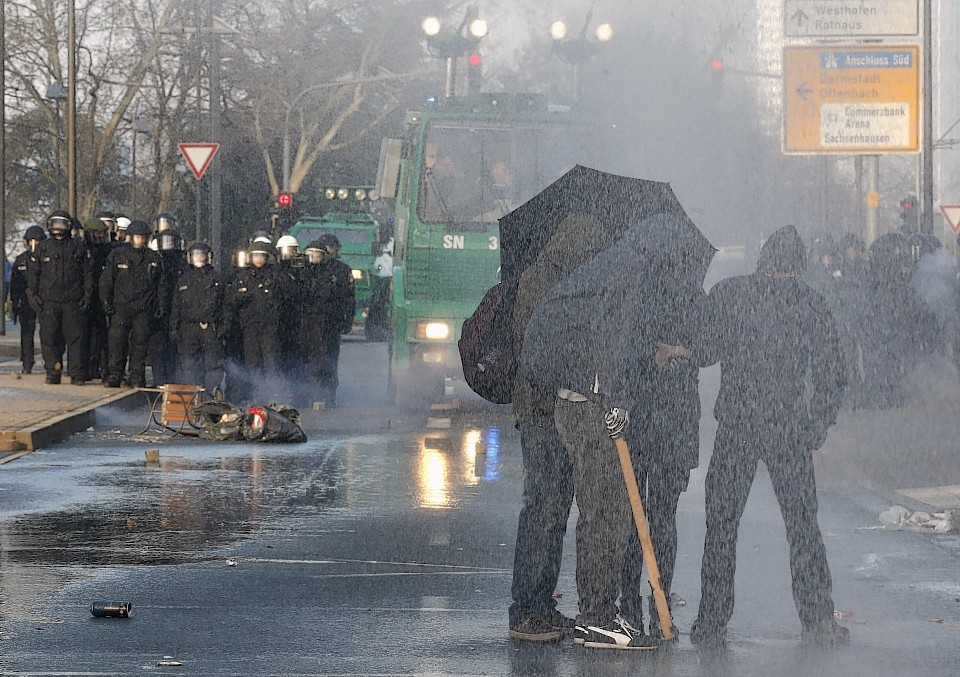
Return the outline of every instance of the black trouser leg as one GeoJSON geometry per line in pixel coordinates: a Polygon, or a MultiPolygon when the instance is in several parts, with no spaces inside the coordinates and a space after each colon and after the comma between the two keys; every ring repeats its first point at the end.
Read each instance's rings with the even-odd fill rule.
{"type": "Polygon", "coordinates": [[[512,592],[513,603],[509,610],[510,625],[515,625],[527,617],[546,614],[557,605],[552,595],[556,587],[560,570],[564,535],[573,498],[572,463],[552,420],[541,422],[523,422],[519,423],[523,461],[524,483],[522,503],[519,519],[513,571],[512,592]]]}
{"type": "Polygon", "coordinates": [[[323,333],[322,342],[322,354],[319,360],[317,374],[316,374],[318,389],[322,398],[328,406],[336,406],[336,394],[338,386],[338,366],[341,337],[338,332],[328,331],[323,333]]]}
{"type": "Polygon", "coordinates": [[[202,382],[207,392],[212,395],[222,382],[224,377],[223,358],[219,340],[212,324],[206,329],[201,329],[202,347],[203,352],[204,378],[202,382]]]}
{"type": "Polygon", "coordinates": [[[784,520],[790,551],[790,564],[794,599],[802,625],[806,628],[833,618],[832,583],[823,540],[817,520],[818,502],[817,498],[812,453],[808,450],[796,446],[763,456],[768,469],[784,520]]]}
{"type": "Polygon", "coordinates": [[[145,371],[151,331],[151,314],[146,311],[132,314],[129,341],[129,354],[130,384],[135,387],[142,387],[146,384],[145,371]]]}
{"type": "Polygon", "coordinates": [[[67,354],[67,364],[69,376],[76,380],[83,380],[87,379],[86,370],[87,344],[88,334],[87,316],[78,303],[63,304],[63,333],[67,354]]]}
{"type": "Polygon", "coordinates": [[[187,384],[198,385],[203,383],[202,364],[203,355],[199,325],[187,324],[179,326],[178,352],[180,360],[180,369],[183,382],[187,384]]]}
{"type": "Polygon", "coordinates": [[[37,316],[31,307],[27,304],[23,302],[19,318],[21,329],[21,337],[20,341],[21,351],[21,361],[25,370],[33,367],[35,360],[35,333],[37,322],[37,316]]]}
{"type": "Polygon", "coordinates": [[[721,423],[717,435],[713,453],[705,481],[706,533],[701,571],[701,597],[697,622],[702,627],[725,627],[733,613],[737,531],[757,468],[758,456],[755,450],[756,440],[747,441],[741,433],[721,423]]]}
{"type": "Polygon", "coordinates": [[[128,352],[128,345],[132,324],[132,317],[118,310],[111,316],[108,334],[108,345],[109,361],[108,380],[119,382],[124,375],[128,352]]]}
{"type": "Polygon", "coordinates": [[[40,339],[45,371],[48,375],[59,374],[62,370],[62,363],[64,350],[63,327],[63,314],[59,303],[48,302],[44,304],[40,318],[40,339]]]}

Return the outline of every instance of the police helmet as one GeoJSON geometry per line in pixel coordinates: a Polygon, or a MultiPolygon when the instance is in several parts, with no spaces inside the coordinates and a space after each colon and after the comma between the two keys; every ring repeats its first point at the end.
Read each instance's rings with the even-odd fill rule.
{"type": "Polygon", "coordinates": [[[181,250],[183,246],[183,242],[179,232],[174,229],[166,229],[159,234],[158,241],[159,250],[164,251],[176,251],[181,250]]]}
{"type": "Polygon", "coordinates": [[[66,210],[58,210],[53,212],[47,217],[46,222],[47,230],[52,237],[61,238],[66,237],[73,227],[73,218],[66,210]]]}
{"type": "Polygon", "coordinates": [[[193,242],[188,248],[188,262],[195,267],[202,267],[212,263],[212,249],[209,244],[202,242],[193,242]]]}
{"type": "Polygon", "coordinates": [[[290,235],[284,235],[277,240],[276,247],[282,259],[290,259],[296,256],[299,252],[299,243],[295,237],[290,235]]]}
{"type": "Polygon", "coordinates": [[[24,241],[36,240],[41,241],[46,239],[46,234],[43,229],[43,228],[37,225],[29,226],[24,234],[24,241]]]}
{"type": "Polygon", "coordinates": [[[128,236],[132,237],[135,235],[141,235],[147,237],[151,235],[150,225],[142,220],[134,220],[129,225],[126,230],[128,236]]]}
{"type": "Polygon", "coordinates": [[[108,224],[100,218],[96,217],[92,217],[84,220],[83,227],[85,233],[104,232],[108,231],[108,224]]]}
{"type": "Polygon", "coordinates": [[[154,230],[159,233],[169,229],[176,229],[176,217],[170,212],[165,211],[163,212],[159,212],[154,218],[153,224],[154,226],[154,230]]]}
{"type": "MultiPolygon", "coordinates": [[[[113,212],[112,212],[106,210],[98,212],[96,219],[102,222],[107,230],[114,230],[117,225],[117,219],[113,212]]],[[[85,222],[85,230],[89,230],[89,227],[87,227],[85,222]]]]}
{"type": "Polygon", "coordinates": [[[251,257],[255,254],[264,254],[269,257],[271,253],[270,249],[267,244],[260,241],[255,240],[252,244],[247,251],[251,257]]]}
{"type": "Polygon", "coordinates": [[[117,229],[119,231],[126,231],[132,221],[127,217],[123,215],[118,215],[116,219],[117,229]]]}

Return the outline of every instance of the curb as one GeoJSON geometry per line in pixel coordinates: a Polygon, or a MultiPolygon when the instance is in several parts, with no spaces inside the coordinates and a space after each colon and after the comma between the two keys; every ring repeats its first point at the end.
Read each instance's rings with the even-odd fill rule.
{"type": "Polygon", "coordinates": [[[95,424],[95,411],[99,408],[118,403],[141,394],[136,389],[113,394],[69,412],[55,416],[41,423],[17,430],[0,432],[0,448],[10,448],[0,459],[0,464],[6,463],[38,449],[62,441],[74,433],[84,431],[95,424]]]}

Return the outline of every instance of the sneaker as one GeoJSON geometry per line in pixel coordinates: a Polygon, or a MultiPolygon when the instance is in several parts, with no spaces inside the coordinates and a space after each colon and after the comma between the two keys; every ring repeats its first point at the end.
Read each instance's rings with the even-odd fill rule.
{"type": "Polygon", "coordinates": [[[61,375],[55,372],[53,373],[48,373],[45,380],[46,384],[56,385],[61,383],[61,375]]]}
{"type": "Polygon", "coordinates": [[[23,368],[21,373],[24,375],[28,375],[32,373],[33,366],[32,364],[28,365],[26,363],[23,367],[23,368]]]}
{"type": "Polygon", "coordinates": [[[849,629],[836,623],[837,622],[831,619],[823,621],[802,631],[801,640],[804,645],[814,645],[820,647],[834,647],[849,644],[849,629]]]}
{"type": "Polygon", "coordinates": [[[121,383],[119,379],[115,378],[108,378],[103,382],[104,387],[111,388],[119,388],[121,383]]]}
{"type": "Polygon", "coordinates": [[[575,619],[566,616],[560,612],[554,607],[546,615],[545,620],[550,624],[561,631],[565,635],[569,635],[573,634],[576,624],[575,619]]]}
{"type": "Polygon", "coordinates": [[[726,644],[726,626],[702,624],[698,618],[692,625],[690,633],[690,640],[693,645],[708,649],[724,648],[726,644]]]}
{"type": "Polygon", "coordinates": [[[522,621],[516,624],[512,624],[509,629],[509,636],[515,639],[536,642],[541,642],[545,643],[558,641],[562,638],[563,634],[562,630],[549,622],[544,617],[536,616],[529,616],[522,621]]]}
{"type": "Polygon", "coordinates": [[[656,650],[659,643],[622,619],[618,618],[605,625],[577,625],[575,629],[574,642],[588,648],[636,650],[656,650]]]}

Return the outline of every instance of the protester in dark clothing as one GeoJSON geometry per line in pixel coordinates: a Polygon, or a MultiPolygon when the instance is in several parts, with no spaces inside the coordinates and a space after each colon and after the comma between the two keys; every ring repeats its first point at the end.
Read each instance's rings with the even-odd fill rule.
{"type": "Polygon", "coordinates": [[[201,385],[214,397],[219,393],[224,374],[220,344],[223,327],[222,320],[224,289],[219,275],[212,265],[212,253],[210,247],[204,243],[195,243],[188,251],[190,267],[180,275],[173,292],[170,321],[171,331],[171,342],[176,346],[184,383],[201,385]]]}
{"type": "Polygon", "coordinates": [[[182,241],[179,232],[168,227],[156,236],[157,252],[161,258],[163,275],[161,282],[163,288],[161,298],[167,299],[167,303],[158,305],[151,323],[151,332],[148,349],[148,362],[151,366],[154,387],[175,382],[178,360],[176,343],[170,339],[170,309],[168,304],[171,299],[179,277],[189,267],[182,249],[182,241]]]}
{"type": "Polygon", "coordinates": [[[936,351],[942,344],[937,320],[911,283],[914,265],[907,238],[899,233],[888,233],[877,239],[870,247],[871,260],[860,321],[862,328],[863,372],[863,386],[867,405],[880,408],[900,407],[906,403],[906,378],[919,359],[936,351]]]}
{"type": "Polygon", "coordinates": [[[87,326],[86,313],[92,302],[92,259],[85,242],[70,237],[74,219],[66,212],[60,211],[51,214],[46,221],[49,238],[39,243],[35,255],[35,265],[28,268],[28,297],[40,321],[40,336],[47,384],[61,383],[63,354],[66,349],[68,359],[68,373],[73,384],[83,385],[87,378],[85,368],[87,326]]]}
{"type": "Polygon", "coordinates": [[[19,322],[21,328],[20,355],[24,374],[31,374],[35,358],[35,333],[37,322],[37,314],[29,303],[27,292],[30,269],[35,263],[35,251],[40,242],[47,237],[41,226],[29,226],[24,235],[24,240],[28,248],[16,257],[12,267],[9,290],[14,325],[19,322]]]}
{"type": "Polygon", "coordinates": [[[667,344],[673,331],[663,320],[681,315],[691,286],[700,285],[714,250],[689,221],[678,215],[660,214],[630,228],[620,240],[554,287],[537,307],[526,327],[520,371],[543,388],[555,383],[558,395],[555,408],[555,425],[573,463],[573,481],[580,514],[577,527],[577,581],[580,608],[574,641],[591,648],[654,649],[658,642],[620,618],[616,603],[624,559],[632,528],[624,480],[612,438],[628,434],[629,409],[639,410],[650,393],[652,381],[674,356],[689,354],[689,350],[667,344]]]}
{"type": "Polygon", "coordinates": [[[823,541],[817,522],[817,501],[812,452],[822,446],[838,412],[843,388],[842,356],[835,324],[822,297],[799,280],[805,268],[805,248],[794,227],[788,226],[776,231],[762,247],[756,273],[720,281],[709,293],[702,333],[694,352],[694,362],[702,366],[720,362],[722,385],[714,408],[719,427],[705,485],[706,534],[701,572],[701,599],[698,617],[691,631],[692,643],[722,647],[733,610],[737,529],[760,459],[765,463],[783,514],[789,546],[794,599],[800,616],[804,639],[827,645],[847,641],[848,631],[833,620],[832,584],[823,541]]]}
{"type": "Polygon", "coordinates": [[[91,253],[93,286],[93,299],[87,312],[88,326],[89,330],[87,360],[87,374],[90,379],[104,379],[108,369],[108,339],[107,320],[99,294],[99,283],[109,254],[113,247],[110,238],[108,212],[104,212],[102,217],[87,219],[84,225],[84,231],[91,253]]]}
{"type": "Polygon", "coordinates": [[[164,295],[162,263],[158,254],[147,248],[150,228],[146,222],[137,220],[132,222],[126,231],[130,245],[114,249],[109,255],[100,281],[100,294],[109,323],[109,368],[105,385],[109,387],[119,387],[124,373],[125,356],[129,355],[129,383],[131,387],[146,387],[145,369],[151,324],[158,309],[168,302],[164,295]]]}
{"type": "Polygon", "coordinates": [[[247,370],[262,377],[277,375],[279,352],[279,329],[281,313],[283,306],[283,282],[276,272],[270,258],[271,254],[266,245],[257,242],[249,250],[251,265],[237,270],[234,279],[227,291],[224,311],[237,325],[241,336],[244,364],[247,370]]]}
{"type": "MultiPolygon", "coordinates": [[[[546,642],[559,640],[565,633],[572,632],[575,623],[557,610],[553,595],[559,576],[564,535],[573,497],[572,462],[558,434],[554,420],[555,390],[541,388],[519,373],[514,382],[512,402],[520,433],[524,474],[523,496],[517,532],[512,587],[512,603],[509,610],[509,635],[516,639],[546,642]]],[[[533,264],[520,278],[513,314],[514,355],[522,354],[523,336],[529,319],[540,300],[576,267],[588,261],[609,243],[610,236],[599,220],[587,214],[575,213],[561,221],[555,233],[533,264]]]]}
{"type": "Polygon", "coordinates": [[[315,288],[311,294],[312,300],[311,304],[314,315],[319,320],[315,337],[318,342],[314,347],[315,353],[311,361],[319,400],[324,402],[326,408],[336,408],[336,394],[339,383],[338,369],[341,335],[351,331],[355,309],[355,291],[351,267],[337,258],[340,248],[339,240],[332,234],[327,233],[320,236],[315,243],[325,249],[322,263],[315,269],[312,282],[315,288]]]}

